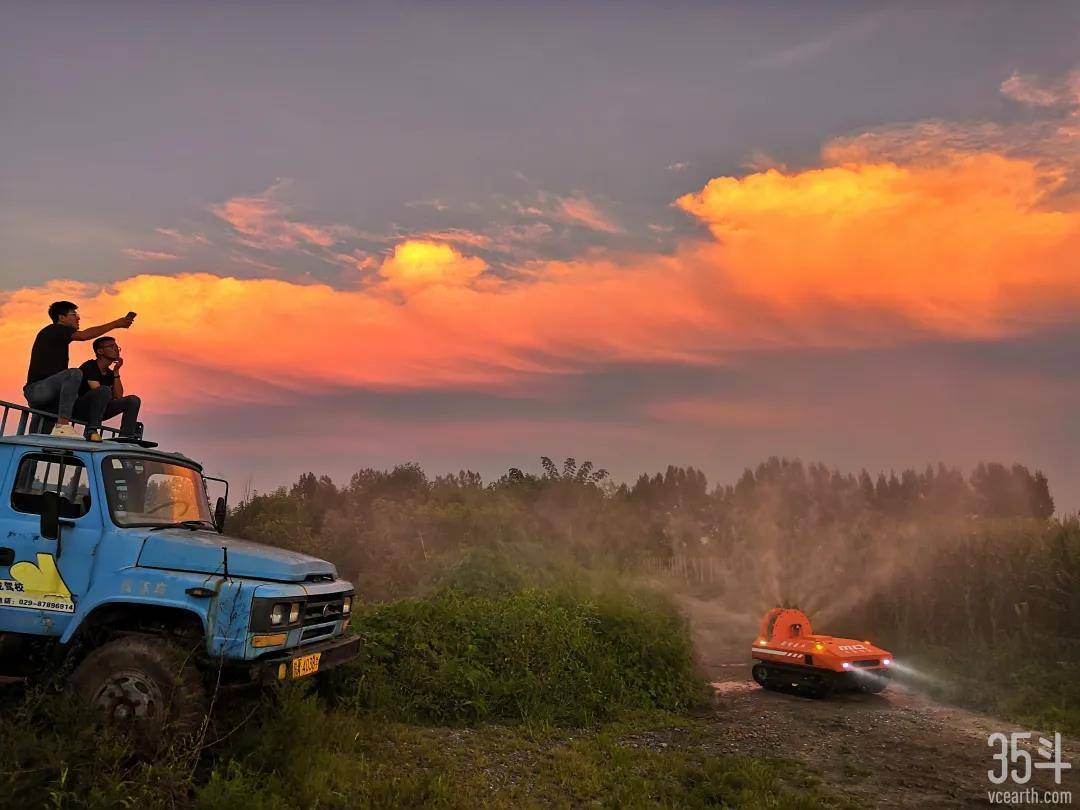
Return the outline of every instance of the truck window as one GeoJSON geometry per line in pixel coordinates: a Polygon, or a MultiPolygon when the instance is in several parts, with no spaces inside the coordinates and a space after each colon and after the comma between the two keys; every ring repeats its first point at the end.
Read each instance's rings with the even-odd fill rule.
{"type": "Polygon", "coordinates": [[[91,505],[91,498],[88,475],[84,465],[77,457],[42,454],[31,454],[23,457],[20,462],[11,496],[12,508],[19,512],[34,514],[40,514],[42,496],[45,491],[56,491],[61,497],[61,517],[72,519],[81,517],[89,512],[91,505]]]}
{"type": "Polygon", "coordinates": [[[137,456],[110,456],[102,461],[105,488],[113,522],[122,527],[167,525],[183,521],[197,521],[213,525],[200,472],[188,466],[164,460],[137,456]]]}

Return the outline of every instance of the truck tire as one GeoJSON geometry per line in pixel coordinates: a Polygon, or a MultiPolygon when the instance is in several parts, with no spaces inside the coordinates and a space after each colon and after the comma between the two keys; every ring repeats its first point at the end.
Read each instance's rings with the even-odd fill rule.
{"type": "Polygon", "coordinates": [[[129,731],[137,748],[143,753],[155,753],[174,739],[197,733],[206,716],[206,689],[190,653],[175,643],[159,637],[147,635],[127,635],[109,642],[91,651],[72,674],[72,685],[77,696],[101,714],[106,723],[129,731]]]}

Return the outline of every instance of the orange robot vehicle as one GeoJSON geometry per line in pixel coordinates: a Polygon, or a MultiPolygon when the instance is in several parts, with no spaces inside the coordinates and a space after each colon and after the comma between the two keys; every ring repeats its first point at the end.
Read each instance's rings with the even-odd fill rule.
{"type": "Polygon", "coordinates": [[[893,655],[870,642],[815,634],[808,618],[802,611],[790,608],[773,608],[764,615],[752,648],[752,676],[759,685],[767,689],[791,689],[807,692],[816,697],[824,697],[838,690],[850,689],[876,693],[881,692],[888,684],[893,655]]]}

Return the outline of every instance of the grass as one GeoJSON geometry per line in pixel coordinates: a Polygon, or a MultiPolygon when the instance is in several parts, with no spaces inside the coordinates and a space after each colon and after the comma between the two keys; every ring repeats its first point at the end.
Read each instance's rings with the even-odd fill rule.
{"type": "Polygon", "coordinates": [[[177,746],[150,762],[139,761],[121,736],[99,728],[68,696],[32,689],[21,696],[0,691],[0,707],[7,734],[0,736],[0,795],[16,798],[21,808],[181,808],[197,810],[242,807],[288,810],[350,808],[684,807],[811,808],[837,806],[811,775],[794,763],[713,754],[716,731],[689,715],[702,687],[692,671],[689,640],[683,621],[653,598],[622,592],[584,592],[574,587],[496,589],[490,581],[466,594],[460,575],[455,585],[427,597],[359,609],[354,622],[368,643],[363,658],[324,682],[291,684],[261,694],[221,697],[209,747],[199,751],[177,746]]]}
{"type": "MultiPolygon", "coordinates": [[[[256,741],[239,765],[216,770],[199,794],[197,807],[225,807],[244,800],[266,807],[295,807],[298,795],[308,807],[549,807],[589,805],[608,807],[824,807],[833,803],[805,773],[787,763],[711,755],[691,738],[685,746],[652,747],[627,742],[628,736],[668,732],[676,722],[683,729],[690,720],[652,713],[589,730],[553,729],[536,733],[520,726],[483,725],[473,728],[427,728],[383,721],[344,712],[327,711],[310,697],[288,696],[283,703],[288,708],[271,722],[286,724],[292,737],[300,729],[299,744],[279,751],[272,743],[256,741]],[[304,728],[322,743],[304,738],[304,728]],[[274,777],[267,781],[267,768],[275,768],[274,777]],[[283,754],[291,761],[280,766],[283,754]]],[[[272,731],[258,735],[264,741],[280,736],[272,731]]]]}
{"type": "Polygon", "coordinates": [[[132,758],[122,738],[98,731],[60,696],[33,694],[16,706],[12,719],[33,733],[9,735],[1,742],[0,790],[26,808],[195,808],[203,810],[256,806],[270,810],[419,807],[445,808],[598,807],[674,807],[816,808],[845,806],[804,769],[792,762],[714,755],[709,747],[713,732],[701,720],[659,711],[627,713],[619,720],[584,729],[483,724],[472,727],[427,727],[390,721],[332,706],[301,684],[257,697],[257,719],[195,762],[179,750],[148,764],[132,758]]]}

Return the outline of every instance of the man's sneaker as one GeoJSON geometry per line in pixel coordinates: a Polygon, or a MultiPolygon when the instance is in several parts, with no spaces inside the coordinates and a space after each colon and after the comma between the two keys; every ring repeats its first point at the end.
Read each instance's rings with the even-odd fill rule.
{"type": "Polygon", "coordinates": [[[80,434],[72,424],[58,424],[53,427],[50,435],[55,437],[80,438],[80,434]]]}

